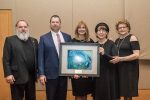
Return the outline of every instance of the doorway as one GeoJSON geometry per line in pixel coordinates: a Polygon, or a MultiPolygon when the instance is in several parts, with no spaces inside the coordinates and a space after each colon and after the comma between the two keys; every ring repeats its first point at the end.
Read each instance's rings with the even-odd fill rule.
{"type": "Polygon", "coordinates": [[[6,83],[4,77],[3,70],[2,59],[3,51],[3,47],[5,40],[6,37],[12,34],[12,11],[7,9],[8,10],[3,9],[1,10],[0,8],[0,100],[10,100],[10,96],[11,98],[10,93],[9,84],[6,83]]]}

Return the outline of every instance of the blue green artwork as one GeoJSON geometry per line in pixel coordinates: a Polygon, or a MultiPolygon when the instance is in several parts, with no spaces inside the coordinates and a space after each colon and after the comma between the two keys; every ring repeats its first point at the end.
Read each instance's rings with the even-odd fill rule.
{"type": "Polygon", "coordinates": [[[83,70],[81,69],[87,70],[91,70],[92,68],[92,50],[68,50],[68,56],[67,61],[68,59],[68,67],[67,65],[68,69],[76,69],[83,70]]]}

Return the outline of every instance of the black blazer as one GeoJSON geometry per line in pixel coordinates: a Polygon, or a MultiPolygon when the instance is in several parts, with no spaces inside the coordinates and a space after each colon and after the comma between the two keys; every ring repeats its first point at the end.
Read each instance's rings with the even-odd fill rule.
{"type": "MultiPolygon", "coordinates": [[[[27,68],[27,64],[26,60],[27,61],[26,57],[31,55],[25,55],[21,42],[21,40],[15,35],[13,36],[11,36],[6,38],[3,50],[3,61],[4,77],[5,77],[9,75],[13,75],[14,76],[16,81],[15,80],[15,84],[22,84],[27,82],[29,78],[29,74],[29,70],[27,68]]],[[[36,79],[37,63],[37,48],[38,44],[37,40],[31,37],[29,37],[29,41],[30,41],[33,48],[31,52],[35,53],[34,54],[34,65],[35,65],[32,71],[34,72],[30,72],[30,73],[32,73],[32,76],[35,81],[36,79]]]]}

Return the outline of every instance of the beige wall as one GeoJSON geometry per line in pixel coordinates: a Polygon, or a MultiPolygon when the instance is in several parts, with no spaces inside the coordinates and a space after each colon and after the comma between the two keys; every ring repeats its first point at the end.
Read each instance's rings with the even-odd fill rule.
{"type": "Polygon", "coordinates": [[[141,61],[140,66],[140,82],[139,87],[142,89],[150,89],[150,79],[149,81],[150,72],[149,74],[150,68],[149,69],[150,64],[148,59],[150,59],[150,52],[147,48],[149,44],[143,40],[147,39],[148,40],[150,36],[148,34],[150,31],[150,27],[149,29],[150,23],[150,12],[149,14],[150,6],[147,4],[150,4],[149,0],[140,1],[142,0],[42,0],[44,1],[38,0],[1,0],[0,3],[0,9],[12,9],[13,15],[13,28],[16,21],[16,20],[21,19],[25,19],[29,22],[31,31],[33,36],[39,39],[40,35],[49,31],[49,20],[50,16],[54,14],[58,14],[62,19],[62,30],[68,33],[73,36],[74,36],[74,30],[77,24],[80,20],[82,20],[86,22],[89,28],[91,37],[96,41],[94,30],[95,26],[97,23],[102,21],[107,23],[110,27],[110,36],[112,39],[116,39],[117,35],[115,29],[115,24],[119,19],[126,18],[131,22],[132,28],[131,32],[135,33],[137,37],[138,36],[141,43],[142,54],[141,59],[146,59],[147,61],[143,60],[141,61]]]}
{"type": "Polygon", "coordinates": [[[91,35],[92,38],[95,38],[94,32],[94,28],[97,23],[101,21],[107,22],[111,29],[110,36],[111,34],[114,38],[114,34],[116,35],[115,31],[114,26],[117,20],[124,17],[124,1],[122,0],[113,0],[113,2],[110,2],[110,0],[101,0],[43,0],[45,1],[37,0],[31,0],[27,1],[17,0],[0,0],[3,2],[1,3],[0,4],[0,9],[12,9],[13,13],[13,20],[14,24],[13,25],[15,24],[16,20],[21,19],[26,19],[29,23],[31,27],[31,30],[33,34],[33,36],[37,37],[37,38],[44,33],[49,31],[49,20],[50,16],[54,14],[58,14],[62,19],[62,30],[66,32],[67,32],[73,36],[74,29],[78,22],[81,20],[85,21],[89,27],[89,28],[91,35]]]}
{"type": "Polygon", "coordinates": [[[125,0],[125,18],[129,20],[132,26],[132,31],[130,31],[139,37],[139,39],[141,46],[141,55],[140,59],[145,59],[150,60],[150,50],[149,46],[150,46],[149,44],[150,34],[149,35],[150,29],[150,8],[149,3],[150,5],[150,0],[143,0],[145,1],[139,0],[125,0]]]}
{"type": "Polygon", "coordinates": [[[142,89],[150,89],[150,61],[148,60],[141,60],[140,63],[140,71],[139,84],[139,88],[142,89]]]}

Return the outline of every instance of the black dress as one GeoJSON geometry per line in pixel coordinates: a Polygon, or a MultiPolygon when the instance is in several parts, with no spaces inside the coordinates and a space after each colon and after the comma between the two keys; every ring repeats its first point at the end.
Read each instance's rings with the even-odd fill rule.
{"type": "Polygon", "coordinates": [[[117,48],[114,42],[110,40],[108,40],[104,43],[106,44],[100,44],[100,47],[103,47],[105,52],[105,54],[104,55],[100,55],[100,77],[96,78],[95,96],[95,100],[116,100],[116,91],[115,76],[115,69],[116,69],[115,65],[114,65],[108,62],[112,59],[111,56],[116,56],[117,54],[117,48]]]}
{"type": "MultiPolygon", "coordinates": [[[[119,85],[119,90],[120,96],[124,96],[131,97],[138,96],[138,88],[139,72],[139,62],[137,58],[136,60],[130,61],[125,61],[118,63],[118,69],[117,67],[118,71],[119,85]]],[[[119,51],[119,56],[124,57],[122,56],[127,56],[133,54],[133,50],[140,50],[139,42],[137,41],[130,41],[130,39],[132,35],[130,33],[129,35],[124,38],[125,39],[120,39],[118,38],[115,43],[116,43],[117,46],[119,51]]]]}
{"type": "MultiPolygon", "coordinates": [[[[93,85],[94,87],[93,82],[93,78],[92,77],[86,78],[79,77],[81,78],[77,79],[71,78],[72,86],[72,91],[74,96],[84,96],[93,92],[93,85]]],[[[76,42],[89,43],[94,43],[94,42],[91,38],[90,41],[78,40],[74,38],[73,37],[72,42],[76,42]]]]}

